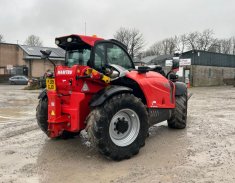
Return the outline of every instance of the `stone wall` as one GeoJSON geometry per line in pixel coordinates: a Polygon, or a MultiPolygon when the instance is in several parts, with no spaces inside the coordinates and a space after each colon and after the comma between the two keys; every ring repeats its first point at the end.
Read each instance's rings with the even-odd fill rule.
{"type": "Polygon", "coordinates": [[[190,76],[191,84],[194,86],[215,86],[219,85],[230,84],[231,82],[228,83],[227,81],[233,81],[235,78],[235,68],[223,67],[205,66],[192,65],[191,68],[191,78],[190,76]]]}

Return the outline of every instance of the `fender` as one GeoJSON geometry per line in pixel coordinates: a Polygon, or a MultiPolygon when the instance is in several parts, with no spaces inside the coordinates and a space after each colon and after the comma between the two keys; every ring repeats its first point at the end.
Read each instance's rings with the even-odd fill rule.
{"type": "Polygon", "coordinates": [[[130,88],[122,86],[115,85],[111,85],[101,90],[96,94],[93,96],[90,102],[90,107],[94,107],[98,106],[102,104],[108,99],[112,97],[114,95],[121,93],[132,93],[133,90],[130,88]]]}
{"type": "Polygon", "coordinates": [[[47,96],[47,92],[46,88],[42,90],[38,97],[38,99],[42,99],[47,96]]]}
{"type": "Polygon", "coordinates": [[[175,88],[176,88],[175,92],[175,96],[179,96],[183,95],[186,91],[187,89],[187,85],[185,83],[181,82],[175,82],[175,88]]]}
{"type": "Polygon", "coordinates": [[[139,86],[145,97],[146,101],[146,106],[149,108],[175,108],[175,104],[174,99],[175,88],[168,79],[159,73],[157,72],[151,71],[144,73],[139,73],[139,71],[131,71],[126,73],[126,77],[135,81],[139,86]]]}

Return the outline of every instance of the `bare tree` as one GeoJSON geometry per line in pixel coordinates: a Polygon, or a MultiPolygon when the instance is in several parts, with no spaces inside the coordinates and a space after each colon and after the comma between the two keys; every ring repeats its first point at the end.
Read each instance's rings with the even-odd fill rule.
{"type": "Polygon", "coordinates": [[[26,39],[25,44],[31,46],[42,46],[43,45],[41,40],[40,37],[39,37],[35,35],[31,35],[26,39]]]}
{"type": "Polygon", "coordinates": [[[131,34],[131,40],[130,49],[130,53],[133,59],[138,53],[139,53],[144,46],[144,41],[142,33],[140,33],[140,31],[136,29],[132,29],[131,34]]]}
{"type": "Polygon", "coordinates": [[[169,39],[165,39],[161,41],[162,47],[162,51],[164,55],[168,54],[168,51],[171,43],[170,43],[169,39]]]}
{"type": "Polygon", "coordinates": [[[4,38],[2,34],[0,34],[0,43],[3,42],[4,42],[4,38]]]}
{"type": "Polygon", "coordinates": [[[206,29],[201,33],[197,31],[186,34],[185,34],[164,39],[155,43],[147,50],[147,54],[152,55],[161,55],[172,54],[176,51],[185,52],[183,51],[199,49],[200,50],[206,50],[213,49],[215,48],[211,46],[215,46],[216,41],[217,40],[213,38],[213,31],[209,29],[206,29]]]}
{"type": "Polygon", "coordinates": [[[201,34],[200,32],[197,42],[197,49],[207,51],[216,41],[213,36],[214,34],[213,30],[209,29],[204,30],[201,34]]]}
{"type": "Polygon", "coordinates": [[[120,28],[119,28],[118,32],[117,30],[114,36],[114,38],[121,42],[128,47],[129,47],[131,34],[130,33],[129,29],[127,29],[122,27],[120,28]]]}
{"type": "Polygon", "coordinates": [[[229,38],[227,39],[216,39],[216,41],[211,46],[208,50],[209,51],[220,53],[227,54],[234,54],[234,49],[233,38],[229,38]]]}
{"type": "Polygon", "coordinates": [[[147,51],[147,56],[155,55],[159,55],[164,54],[162,52],[163,48],[162,50],[162,46],[161,42],[157,42],[153,44],[147,51]]]}
{"type": "Polygon", "coordinates": [[[217,39],[214,40],[214,45],[213,43],[207,51],[221,53],[221,48],[220,41],[217,39]]]}
{"type": "Polygon", "coordinates": [[[166,39],[167,42],[168,40],[168,52],[165,53],[167,54],[172,54],[177,50],[177,46],[176,46],[178,38],[177,36],[173,37],[166,39]]]}
{"type": "Polygon", "coordinates": [[[187,34],[186,39],[186,43],[188,50],[196,50],[194,49],[208,51],[210,49],[215,49],[213,48],[216,43],[217,40],[213,37],[214,33],[213,30],[209,29],[207,29],[202,32],[201,33],[197,31],[187,34]]]}
{"type": "Polygon", "coordinates": [[[160,41],[155,42],[147,51],[145,51],[143,55],[146,56],[157,55],[170,54],[174,53],[175,50],[182,52],[180,53],[190,50],[201,50],[214,52],[228,54],[234,54],[235,56],[235,37],[233,37],[226,39],[218,39],[214,38],[214,34],[213,30],[209,29],[203,30],[205,31],[199,32],[197,31],[186,34],[182,34],[182,35],[164,39],[160,41]]]}
{"type": "Polygon", "coordinates": [[[125,45],[127,46],[128,53],[130,54],[132,58],[136,57],[141,51],[143,49],[144,45],[144,39],[142,33],[140,33],[140,31],[136,29],[131,29],[120,27],[122,28],[118,29],[114,35],[114,38],[121,42],[125,45]]]}
{"type": "Polygon", "coordinates": [[[197,49],[197,41],[199,38],[200,33],[196,31],[194,32],[188,33],[186,37],[186,41],[187,47],[189,50],[193,50],[197,49]]]}
{"type": "Polygon", "coordinates": [[[147,50],[145,55],[149,55],[147,56],[154,55],[162,55],[173,54],[177,49],[177,45],[178,37],[176,36],[174,37],[168,38],[161,41],[155,43],[147,50]]]}
{"type": "Polygon", "coordinates": [[[235,55],[235,37],[232,37],[232,47],[231,54],[235,55]]]}
{"type": "Polygon", "coordinates": [[[225,39],[221,39],[220,41],[221,53],[230,54],[231,54],[235,55],[235,37],[230,37],[232,38],[225,39]]]}
{"type": "Polygon", "coordinates": [[[232,53],[231,49],[232,51],[232,38],[228,38],[230,39],[221,39],[220,41],[221,53],[228,54],[232,53]]]}
{"type": "Polygon", "coordinates": [[[168,38],[163,40],[159,43],[162,45],[162,52],[164,55],[169,54],[172,49],[173,49],[174,45],[174,43],[173,43],[171,38],[168,38]]]}
{"type": "Polygon", "coordinates": [[[176,36],[175,37],[175,48],[176,50],[181,52],[181,53],[185,51],[187,42],[186,35],[187,34],[182,34],[184,35],[176,36]]]}

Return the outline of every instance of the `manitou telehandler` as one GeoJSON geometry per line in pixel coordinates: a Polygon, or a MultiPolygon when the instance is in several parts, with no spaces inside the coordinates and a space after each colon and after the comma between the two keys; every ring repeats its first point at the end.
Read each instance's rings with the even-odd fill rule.
{"type": "MultiPolygon", "coordinates": [[[[176,75],[171,71],[179,68],[179,63],[174,61],[173,62],[172,70],[164,76],[161,69],[153,71],[149,67],[143,66],[136,69],[133,62],[124,45],[116,40],[106,40],[93,36],[73,35],[55,38],[55,44],[66,51],[64,65],[59,65],[55,66],[54,71],[47,79],[46,83],[47,87],[39,96],[39,102],[36,114],[38,124],[41,129],[51,138],[71,136],[78,134],[81,130],[85,129],[91,142],[96,145],[100,152],[106,156],[115,160],[119,160],[129,158],[138,153],[140,148],[145,145],[145,140],[148,134],[148,130],[151,125],[167,120],[169,128],[173,128],[182,129],[186,127],[187,115],[187,88],[184,83],[176,82],[176,75]]],[[[47,50],[41,50],[43,58],[48,59],[51,51],[47,50]]]]}

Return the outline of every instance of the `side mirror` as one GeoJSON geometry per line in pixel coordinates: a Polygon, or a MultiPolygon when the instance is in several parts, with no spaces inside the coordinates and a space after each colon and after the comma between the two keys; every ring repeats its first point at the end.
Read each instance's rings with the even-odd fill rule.
{"type": "Polygon", "coordinates": [[[179,60],[178,59],[176,60],[173,59],[172,64],[172,70],[179,69],[179,60]]]}
{"type": "Polygon", "coordinates": [[[41,54],[42,52],[41,59],[48,59],[52,51],[50,50],[40,50],[41,54]]]}

